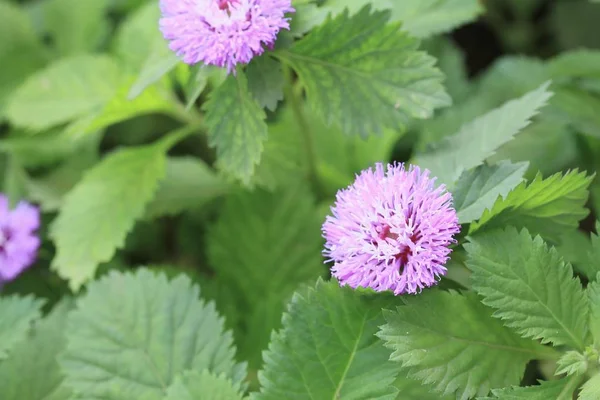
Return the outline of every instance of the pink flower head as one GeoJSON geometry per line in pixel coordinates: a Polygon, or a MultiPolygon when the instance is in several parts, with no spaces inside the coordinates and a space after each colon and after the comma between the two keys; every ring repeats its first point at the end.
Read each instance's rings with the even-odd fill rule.
{"type": "Polygon", "coordinates": [[[183,58],[184,62],[190,64],[203,63],[227,68],[228,73],[234,71],[237,64],[247,64],[254,56],[262,54],[265,46],[272,47],[280,29],[289,29],[289,18],[285,18],[284,13],[294,12],[290,0],[160,0],[161,11],[160,28],[165,38],[170,41],[170,48],[183,58]]]}
{"type": "Polygon", "coordinates": [[[35,235],[35,231],[39,228],[40,220],[40,214],[37,208],[25,202],[21,202],[12,210],[9,209],[9,201],[5,196],[0,194],[0,282],[10,281],[17,277],[20,273],[32,264],[35,260],[40,243],[40,239],[35,235]]]}
{"type": "Polygon", "coordinates": [[[324,254],[333,262],[332,272],[342,285],[353,287],[368,287],[378,291],[392,290],[395,295],[406,293],[416,293],[437,283],[438,277],[446,272],[445,264],[451,251],[448,246],[456,241],[452,236],[460,231],[456,212],[452,206],[452,198],[443,185],[434,187],[435,178],[430,178],[428,170],[421,171],[417,166],[410,166],[407,171],[402,164],[389,164],[385,170],[383,164],[377,163],[374,170],[369,168],[361,172],[351,186],[338,192],[335,203],[331,210],[333,215],[327,217],[322,229],[326,242],[324,254]]]}

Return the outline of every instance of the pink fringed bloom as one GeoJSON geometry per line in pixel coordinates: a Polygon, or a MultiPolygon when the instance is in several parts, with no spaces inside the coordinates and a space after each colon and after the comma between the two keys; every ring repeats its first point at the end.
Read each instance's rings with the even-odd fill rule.
{"type": "Polygon", "coordinates": [[[265,46],[272,47],[278,34],[281,29],[289,29],[289,19],[283,15],[295,11],[291,6],[291,0],[160,0],[161,11],[160,28],[165,38],[170,41],[170,48],[183,58],[184,62],[190,64],[202,63],[227,68],[228,72],[235,71],[236,64],[247,64],[254,56],[262,54],[265,46]]]}
{"type": "Polygon", "coordinates": [[[0,283],[12,280],[17,277],[20,273],[32,264],[35,260],[40,243],[40,239],[36,236],[35,231],[39,228],[40,220],[39,210],[35,207],[25,202],[21,202],[12,210],[10,210],[8,200],[5,196],[0,194],[0,283]]]}
{"type": "Polygon", "coordinates": [[[392,290],[395,295],[406,293],[416,293],[437,283],[438,278],[446,272],[445,264],[451,251],[448,246],[456,241],[453,237],[460,229],[456,212],[452,206],[452,198],[443,185],[436,187],[427,170],[421,171],[417,166],[410,166],[407,171],[402,164],[391,164],[385,169],[383,164],[379,163],[374,168],[362,171],[351,186],[338,192],[335,203],[331,210],[333,215],[327,217],[323,227],[323,232],[326,242],[324,254],[333,262],[332,272],[342,285],[353,287],[368,287],[378,291],[392,290]]]}

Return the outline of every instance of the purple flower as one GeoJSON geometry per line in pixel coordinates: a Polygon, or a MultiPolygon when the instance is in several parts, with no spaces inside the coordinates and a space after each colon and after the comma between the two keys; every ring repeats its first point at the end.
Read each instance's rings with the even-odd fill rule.
{"type": "Polygon", "coordinates": [[[40,239],[35,235],[35,231],[39,228],[40,220],[39,210],[35,207],[25,202],[21,202],[12,210],[9,209],[9,201],[5,196],[0,194],[0,283],[12,280],[35,261],[37,251],[40,245],[40,239]]]}
{"type": "Polygon", "coordinates": [[[281,28],[289,29],[289,18],[284,17],[285,13],[294,12],[290,0],[160,0],[161,11],[160,28],[165,38],[170,41],[170,48],[183,58],[183,61],[189,64],[203,63],[227,68],[228,73],[234,71],[237,64],[247,64],[254,56],[262,54],[265,46],[272,47],[281,28]]]}
{"type": "Polygon", "coordinates": [[[439,276],[446,273],[445,265],[451,251],[448,246],[455,241],[453,237],[460,229],[456,212],[452,206],[452,198],[443,185],[434,187],[435,178],[430,178],[428,170],[421,171],[417,166],[410,166],[407,171],[402,164],[389,164],[386,171],[382,163],[377,163],[374,169],[363,170],[351,186],[338,192],[335,204],[331,209],[333,216],[328,216],[322,228],[326,242],[324,254],[335,263],[331,271],[342,285],[353,287],[369,287],[377,291],[392,290],[395,295],[403,293],[416,293],[436,283],[439,276]]]}

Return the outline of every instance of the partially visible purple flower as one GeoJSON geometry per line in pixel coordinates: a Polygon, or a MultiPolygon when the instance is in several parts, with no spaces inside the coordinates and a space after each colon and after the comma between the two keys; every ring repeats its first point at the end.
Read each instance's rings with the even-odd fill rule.
{"type": "Polygon", "coordinates": [[[0,194],[0,283],[15,279],[18,275],[28,267],[35,261],[38,249],[40,245],[40,240],[35,233],[40,224],[40,214],[37,208],[23,201],[19,203],[12,211],[9,207],[9,202],[6,196],[0,194]]]}
{"type": "Polygon", "coordinates": [[[351,186],[338,192],[331,216],[327,217],[322,229],[326,242],[324,254],[333,262],[332,272],[342,285],[347,285],[353,288],[368,287],[378,291],[392,290],[395,295],[406,293],[416,293],[437,283],[438,278],[446,272],[445,264],[451,251],[448,246],[456,241],[452,236],[460,231],[456,212],[452,206],[452,198],[443,185],[436,187],[427,170],[421,171],[417,166],[410,166],[407,171],[403,164],[388,164],[387,169],[379,162],[374,168],[362,171],[351,186]]]}
{"type": "Polygon", "coordinates": [[[170,41],[170,49],[182,56],[185,63],[194,64],[201,62],[205,64],[226,67],[228,72],[235,71],[236,64],[246,64],[255,56],[263,53],[265,46],[272,47],[280,30],[289,28],[289,19],[283,15],[295,11],[291,6],[291,0],[160,0],[161,11],[160,28],[165,38],[170,41]]]}

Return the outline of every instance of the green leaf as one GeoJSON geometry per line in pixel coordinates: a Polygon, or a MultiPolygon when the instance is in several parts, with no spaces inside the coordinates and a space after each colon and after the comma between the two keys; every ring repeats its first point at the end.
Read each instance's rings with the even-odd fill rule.
{"type": "Polygon", "coordinates": [[[394,385],[399,391],[399,393],[395,400],[455,400],[455,396],[448,395],[443,397],[439,392],[436,392],[429,386],[424,385],[417,380],[409,378],[400,373],[395,380],[394,385]]]}
{"type": "Polygon", "coordinates": [[[0,382],[2,382],[2,400],[64,400],[70,398],[70,391],[62,385],[63,376],[56,359],[65,346],[65,324],[67,315],[72,303],[68,301],[63,301],[57,305],[49,315],[37,324],[32,334],[29,338],[18,343],[14,348],[9,358],[0,364],[0,382]]]}
{"type": "Polygon", "coordinates": [[[430,150],[417,156],[415,163],[430,170],[433,176],[437,177],[439,182],[451,185],[459,178],[463,171],[473,168],[481,164],[496,151],[499,147],[508,142],[520,131],[530,123],[532,117],[536,115],[541,107],[545,105],[552,93],[547,90],[549,83],[547,82],[535,90],[518,99],[514,99],[495,109],[462,126],[458,133],[447,137],[430,150]]]}
{"type": "Polygon", "coordinates": [[[586,292],[588,298],[590,310],[589,311],[589,324],[590,332],[594,340],[594,344],[597,346],[600,345],[600,271],[595,279],[596,280],[587,285],[586,292]]]}
{"type": "Polygon", "coordinates": [[[397,392],[392,384],[397,373],[396,365],[388,361],[389,353],[374,335],[379,325],[383,323],[381,308],[391,303],[391,296],[381,295],[375,296],[363,295],[349,288],[340,288],[336,282],[324,282],[319,280],[315,288],[311,288],[304,293],[296,293],[283,320],[283,330],[273,333],[269,350],[264,354],[265,368],[258,374],[262,386],[260,393],[255,393],[251,398],[257,400],[298,398],[325,399],[394,399],[397,392]]]}
{"type": "Polygon", "coordinates": [[[553,77],[558,78],[591,77],[600,77],[600,51],[589,49],[576,49],[569,51],[563,52],[549,61],[548,64],[548,68],[553,77]]]}
{"type": "Polygon", "coordinates": [[[269,109],[274,112],[279,101],[283,100],[283,93],[284,79],[281,64],[269,56],[265,55],[263,56],[254,58],[250,63],[245,71],[248,79],[248,88],[261,107],[269,109]]]}
{"type": "Polygon", "coordinates": [[[221,179],[200,159],[189,157],[171,157],[167,159],[165,179],[161,181],[154,199],[147,207],[146,214],[147,218],[155,218],[159,216],[176,214],[186,210],[200,207],[207,202],[224,194],[230,190],[230,186],[221,179]]]}
{"type": "Polygon", "coordinates": [[[62,277],[68,280],[72,290],[77,291],[83,283],[93,278],[98,264],[109,261],[117,249],[123,246],[125,238],[134,225],[135,221],[143,215],[146,204],[150,202],[165,171],[165,147],[158,144],[120,150],[111,154],[86,173],[84,177],[66,197],[60,213],[51,227],[50,234],[58,250],[51,267],[62,277]]]}
{"type": "Polygon", "coordinates": [[[249,91],[246,76],[240,71],[236,76],[230,75],[216,90],[212,92],[207,102],[203,105],[203,109],[206,113],[205,120],[209,130],[208,134],[210,146],[216,147],[219,166],[228,173],[245,183],[249,183],[263,150],[263,143],[267,137],[267,126],[265,122],[266,115],[259,103],[254,99],[249,91]]]}
{"type": "Polygon", "coordinates": [[[565,379],[550,381],[540,381],[539,385],[523,387],[514,386],[509,388],[497,389],[492,391],[493,397],[480,399],[483,400],[491,400],[495,399],[500,400],[547,400],[551,399],[560,400],[572,400],[573,393],[577,386],[577,382],[572,379],[563,378],[565,379]]]}
{"type": "Polygon", "coordinates": [[[137,79],[131,87],[128,93],[128,99],[133,100],[142,94],[145,89],[159,80],[165,75],[174,69],[180,62],[179,56],[169,50],[166,43],[159,42],[148,57],[137,79]]]}
{"type": "Polygon", "coordinates": [[[402,29],[408,31],[411,35],[422,38],[447,32],[452,30],[462,25],[475,20],[483,11],[483,7],[479,0],[404,0],[392,2],[392,19],[402,21],[402,29]]]}
{"type": "Polygon", "coordinates": [[[315,27],[323,23],[328,15],[329,11],[326,7],[319,7],[313,3],[302,3],[298,5],[294,4],[295,12],[290,24],[290,32],[295,37],[301,37],[315,27]]]}
{"type": "Polygon", "coordinates": [[[404,129],[411,118],[429,118],[435,108],[448,105],[450,100],[441,83],[443,74],[433,66],[435,59],[417,50],[418,41],[401,32],[398,24],[387,24],[390,12],[371,12],[370,6],[366,6],[351,18],[346,11],[334,19],[329,19],[287,50],[280,50],[274,54],[295,70],[306,90],[307,99],[313,110],[329,125],[333,123],[348,134],[359,134],[364,137],[373,134],[380,134],[385,129],[404,129]]]}
{"type": "Polygon", "coordinates": [[[20,340],[26,337],[31,327],[32,323],[41,317],[41,308],[44,302],[41,300],[36,299],[32,296],[22,297],[14,296],[8,297],[0,297],[0,360],[6,358],[12,347],[20,340]]]}
{"type": "Polygon", "coordinates": [[[523,337],[541,339],[542,343],[552,342],[556,346],[564,344],[580,351],[584,351],[587,334],[588,302],[578,279],[573,277],[573,272],[570,264],[565,263],[554,248],[549,248],[539,236],[533,238],[524,228],[520,233],[514,228],[510,227],[502,231],[498,230],[469,238],[471,242],[464,245],[468,255],[467,265],[473,272],[471,276],[473,289],[483,297],[483,303],[495,309],[494,317],[502,319],[504,324],[518,331],[523,337]]]}
{"type": "Polygon", "coordinates": [[[209,76],[211,72],[214,73],[214,69],[205,65],[197,65],[191,68],[187,83],[184,88],[186,100],[186,110],[191,109],[208,84],[209,76]]]}
{"type": "Polygon", "coordinates": [[[44,21],[45,27],[52,39],[52,43],[58,52],[62,56],[91,52],[97,48],[101,41],[109,32],[109,26],[106,16],[108,9],[108,0],[102,0],[87,2],[83,2],[79,0],[49,0],[43,3],[44,21]]]}
{"type": "Polygon", "coordinates": [[[197,371],[190,371],[184,372],[182,377],[177,377],[174,383],[169,387],[165,400],[243,400],[238,388],[234,387],[231,381],[224,376],[217,376],[205,370],[201,372],[197,371]]]}
{"type": "Polygon", "coordinates": [[[491,208],[499,197],[504,197],[521,182],[528,167],[528,162],[516,163],[515,164],[505,161],[499,164],[490,166],[485,164],[471,170],[463,172],[457,182],[453,191],[454,205],[458,215],[460,223],[468,223],[480,218],[484,211],[491,208]]]}
{"type": "Polygon", "coordinates": [[[583,385],[578,397],[578,400],[597,400],[600,396],[600,373],[598,373],[593,376],[583,385]]]}
{"type": "Polygon", "coordinates": [[[522,183],[513,190],[503,199],[498,199],[492,208],[485,211],[482,217],[478,222],[471,225],[471,233],[482,229],[501,228],[510,225],[520,228],[526,228],[533,234],[540,234],[544,239],[557,243],[562,235],[577,228],[579,221],[587,216],[589,212],[584,206],[588,197],[588,187],[594,177],[586,177],[585,173],[574,170],[567,173],[563,176],[560,172],[544,180],[539,175],[528,185],[522,183]]]}
{"type": "Polygon", "coordinates": [[[462,295],[456,292],[446,292],[439,290],[431,290],[414,297],[403,298],[405,305],[398,307],[393,311],[383,310],[387,324],[383,325],[378,335],[393,352],[390,359],[402,363],[403,373],[408,373],[409,378],[418,379],[445,395],[455,393],[457,399],[467,399],[476,395],[485,395],[492,388],[518,384],[529,360],[537,358],[544,348],[531,341],[522,339],[491,316],[491,310],[480,303],[476,295],[470,291],[462,295]]]}
{"type": "MultiPolygon", "coordinates": [[[[554,375],[559,375],[566,374],[567,376],[572,375],[583,375],[588,370],[589,362],[585,355],[579,352],[575,351],[567,351],[557,362],[557,369],[554,375]]],[[[596,356],[598,355],[596,350],[596,356]]]]}
{"type": "Polygon", "coordinates": [[[216,374],[224,374],[238,385],[245,376],[245,365],[235,365],[231,334],[223,331],[223,321],[216,312],[212,303],[206,304],[198,298],[200,290],[183,274],[169,282],[163,274],[156,275],[147,269],[140,269],[136,272],[124,274],[113,272],[90,285],[86,294],[77,301],[77,309],[69,316],[67,334],[67,349],[59,361],[66,375],[65,383],[76,393],[86,398],[99,398],[114,400],[129,400],[133,399],[162,400],[176,377],[187,370],[208,370],[216,374]]]}
{"type": "Polygon", "coordinates": [[[11,97],[6,110],[6,115],[14,125],[38,131],[55,126],[100,110],[107,103],[112,99],[117,89],[119,78],[118,65],[108,56],[82,55],[59,60],[30,77],[24,84],[17,89],[11,97]]]}
{"type": "Polygon", "coordinates": [[[36,34],[28,17],[22,9],[13,4],[0,2],[0,47],[0,60],[10,60],[10,62],[3,62],[0,71],[0,118],[3,114],[5,103],[9,94],[29,75],[44,65],[47,57],[43,47],[36,34]]]}
{"type": "Polygon", "coordinates": [[[297,184],[273,193],[258,189],[251,193],[240,193],[227,197],[217,223],[209,228],[207,240],[207,253],[210,264],[215,271],[217,280],[230,286],[235,294],[236,308],[242,315],[244,332],[239,337],[240,354],[254,366],[258,366],[261,360],[260,351],[267,347],[269,332],[279,324],[285,304],[299,284],[314,280],[326,271],[321,254],[322,240],[319,235],[321,222],[313,197],[304,185],[297,184]]]}

